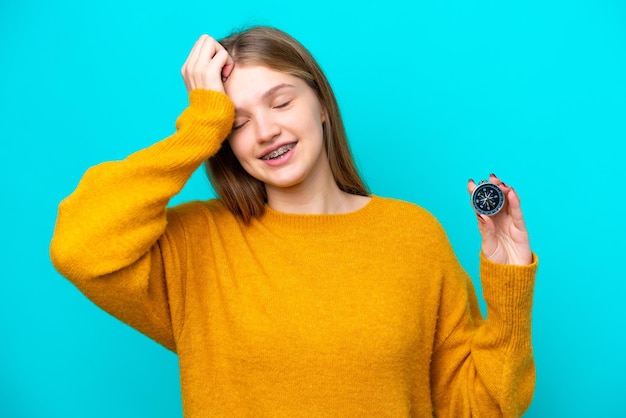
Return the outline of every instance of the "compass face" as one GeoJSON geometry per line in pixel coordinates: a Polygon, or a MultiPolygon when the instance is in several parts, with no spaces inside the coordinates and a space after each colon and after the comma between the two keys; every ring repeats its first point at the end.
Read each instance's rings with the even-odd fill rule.
{"type": "Polygon", "coordinates": [[[482,183],[474,191],[471,198],[472,204],[478,213],[489,216],[496,214],[502,207],[504,203],[504,196],[501,190],[496,185],[489,183],[482,183]]]}

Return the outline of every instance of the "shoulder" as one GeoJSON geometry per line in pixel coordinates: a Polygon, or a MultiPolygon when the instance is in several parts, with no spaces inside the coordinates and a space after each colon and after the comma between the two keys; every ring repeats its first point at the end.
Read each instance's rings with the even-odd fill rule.
{"type": "Polygon", "coordinates": [[[428,254],[448,254],[451,250],[449,239],[441,223],[431,212],[419,205],[411,202],[385,197],[374,197],[378,200],[377,204],[380,208],[381,224],[386,232],[394,241],[403,243],[408,246],[407,251],[419,251],[428,254]]]}
{"type": "Polygon", "coordinates": [[[381,211],[381,215],[392,223],[402,225],[406,227],[437,230],[443,233],[443,229],[437,218],[429,211],[418,204],[398,199],[386,197],[374,196],[376,202],[381,211]]]}

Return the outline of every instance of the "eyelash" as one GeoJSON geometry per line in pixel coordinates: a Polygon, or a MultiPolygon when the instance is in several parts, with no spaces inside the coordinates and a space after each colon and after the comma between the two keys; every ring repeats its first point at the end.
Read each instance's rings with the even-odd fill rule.
{"type": "Polygon", "coordinates": [[[232,127],[232,131],[235,131],[241,128],[241,126],[242,128],[244,124],[239,124],[241,125],[234,126],[232,127]]]}
{"type": "MultiPolygon", "coordinates": [[[[289,100],[285,102],[278,105],[274,106],[275,109],[282,109],[288,106],[292,101],[293,100],[289,100]]],[[[240,124],[232,127],[232,131],[235,131],[241,128],[245,125],[246,122],[244,122],[240,124]]]]}
{"type": "Polygon", "coordinates": [[[274,107],[274,108],[279,109],[284,108],[290,104],[291,102],[291,100],[287,101],[281,104],[274,107]]]}

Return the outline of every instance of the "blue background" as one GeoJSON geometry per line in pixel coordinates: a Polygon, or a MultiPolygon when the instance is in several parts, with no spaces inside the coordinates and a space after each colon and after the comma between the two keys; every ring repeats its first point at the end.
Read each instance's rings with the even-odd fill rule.
{"type": "MultiPolygon", "coordinates": [[[[121,158],[170,134],[187,100],[179,70],[196,38],[205,31],[219,38],[247,24],[267,24],[282,28],[303,42],[319,60],[336,90],[359,166],[374,193],[417,202],[433,212],[444,225],[463,265],[476,279],[479,238],[465,188],[467,178],[483,178],[493,171],[520,192],[533,247],[541,258],[534,308],[534,343],[538,373],[536,395],[526,417],[626,417],[626,333],[624,323],[625,276],[623,266],[625,228],[623,148],[626,132],[626,3],[616,0],[399,2],[393,0],[368,4],[320,0],[312,3],[287,1],[113,1],[3,1],[0,5],[0,114],[3,241],[0,287],[0,417],[169,417],[182,416],[176,356],[99,310],[53,270],[47,253],[59,201],[73,190],[85,169],[101,161],[121,158]]],[[[175,202],[212,196],[202,172],[195,174],[175,202]]]]}

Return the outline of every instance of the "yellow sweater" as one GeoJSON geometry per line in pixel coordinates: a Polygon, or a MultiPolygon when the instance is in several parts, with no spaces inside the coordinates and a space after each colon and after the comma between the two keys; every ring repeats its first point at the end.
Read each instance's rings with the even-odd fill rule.
{"type": "Polygon", "coordinates": [[[215,153],[233,125],[233,105],[222,93],[198,90],[190,95],[190,106],[180,115],[176,134],[120,161],[104,163],[88,169],[75,192],[61,203],[50,253],[55,267],[99,306],[179,355],[184,415],[190,417],[512,417],[521,415],[532,399],[535,375],[530,336],[532,295],[536,264],[526,267],[497,265],[482,258],[480,271],[489,320],[481,318],[472,284],[458,262],[439,223],[423,209],[413,204],[376,196],[360,211],[336,215],[299,215],[279,213],[268,208],[265,215],[246,226],[218,201],[193,202],[169,209],[165,207],[201,162],[215,153]]]}

